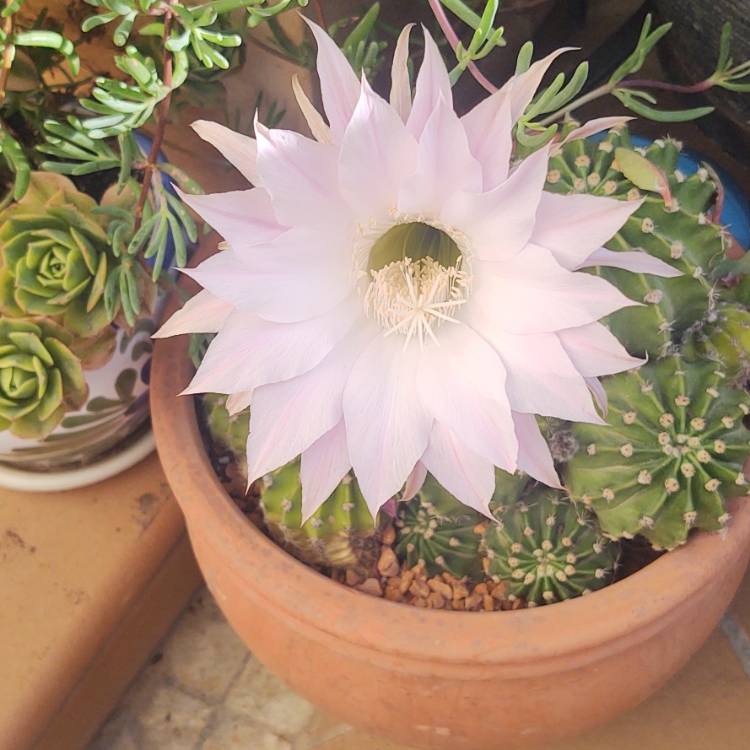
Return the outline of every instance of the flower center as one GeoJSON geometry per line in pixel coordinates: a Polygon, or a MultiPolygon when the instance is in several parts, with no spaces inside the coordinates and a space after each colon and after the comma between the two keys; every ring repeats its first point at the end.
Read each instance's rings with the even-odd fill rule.
{"type": "Polygon", "coordinates": [[[435,330],[445,322],[456,322],[455,314],[466,301],[469,284],[465,255],[454,237],[444,230],[422,222],[412,221],[395,225],[376,240],[370,250],[368,260],[369,283],[364,294],[365,312],[390,334],[397,333],[406,336],[406,344],[415,336],[422,345],[427,337],[436,341],[435,330]]]}

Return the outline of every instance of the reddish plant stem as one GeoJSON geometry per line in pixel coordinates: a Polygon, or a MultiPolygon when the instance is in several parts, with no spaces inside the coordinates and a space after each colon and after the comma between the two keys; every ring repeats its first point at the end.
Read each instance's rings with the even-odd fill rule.
{"type": "Polygon", "coordinates": [[[617,84],[621,88],[645,88],[663,90],[677,93],[688,94],[701,93],[707,91],[715,85],[711,79],[706,79],[697,83],[688,85],[673,84],[663,81],[644,79],[626,79],[617,84]]]}
{"type": "MultiPolygon", "coordinates": [[[[2,67],[0,70],[0,105],[4,102],[6,94],[6,88],[12,65],[14,53],[14,46],[11,40],[13,35],[14,27],[14,15],[11,14],[4,19],[3,26],[3,31],[5,35],[6,43],[2,59],[2,67]]],[[[6,7],[11,3],[6,2],[6,7]]]]}
{"type": "MultiPolygon", "coordinates": [[[[460,43],[458,35],[452,26],[442,5],[440,0],[428,0],[431,9],[441,29],[455,53],[460,43]]],[[[488,80],[474,62],[468,63],[468,70],[478,83],[487,91],[491,94],[497,91],[498,87],[488,80]]]]}
{"type": "Polygon", "coordinates": [[[328,28],[323,8],[320,0],[314,0],[314,3],[316,11],[321,27],[327,30],[328,28]]]}
{"type": "MultiPolygon", "coordinates": [[[[158,159],[164,139],[166,127],[168,121],[171,98],[171,89],[158,106],[156,128],[153,136],[151,148],[144,166],[140,194],[134,210],[134,232],[138,231],[142,222],[145,205],[158,159]]],[[[166,47],[170,32],[173,14],[170,7],[164,11],[164,48],[163,83],[170,90],[172,85],[173,61],[173,55],[166,47]]],[[[173,0],[168,0],[168,5],[171,6],[173,0]]]]}

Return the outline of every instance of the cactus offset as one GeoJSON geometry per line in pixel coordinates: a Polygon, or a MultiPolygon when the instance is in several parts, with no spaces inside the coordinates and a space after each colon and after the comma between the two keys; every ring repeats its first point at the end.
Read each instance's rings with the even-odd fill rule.
{"type": "Polygon", "coordinates": [[[237,414],[231,416],[226,407],[227,396],[223,394],[207,393],[201,396],[201,403],[207,426],[213,443],[222,449],[231,452],[243,477],[247,478],[246,446],[249,429],[249,408],[237,414]]]}
{"type": "Polygon", "coordinates": [[[746,383],[750,377],[750,311],[742,307],[734,305],[722,305],[717,308],[703,325],[691,333],[683,349],[685,356],[690,359],[711,359],[720,364],[730,380],[746,383]]]}
{"type": "MultiPolygon", "coordinates": [[[[716,189],[706,169],[699,169],[696,174],[686,176],[677,169],[680,145],[671,139],[657,140],[646,149],[632,150],[627,130],[612,130],[602,142],[576,140],[566,145],[551,159],[546,189],[560,193],[585,193],[622,199],[644,198],[644,202],[606,246],[612,250],[642,250],[672,265],[684,275],[679,277],[665,278],[599,266],[595,272],[615,285],[626,295],[645,306],[622,309],[606,320],[611,330],[633,354],[663,355],[672,351],[684,332],[698,321],[705,319],[713,308],[718,294],[710,274],[724,255],[724,240],[721,227],[710,222],[708,214],[713,204],[716,189]],[[661,178],[663,195],[653,192],[644,192],[625,176],[615,155],[620,148],[621,162],[625,154],[640,155],[661,178]],[[664,195],[672,197],[667,203],[664,195]]],[[[639,184],[656,189],[657,180],[638,179],[639,184]]],[[[624,169],[633,176],[631,169],[624,169]]]]}
{"type": "Polygon", "coordinates": [[[468,577],[471,581],[482,578],[482,569],[479,549],[481,537],[475,529],[486,519],[476,512],[460,503],[437,483],[432,476],[428,475],[419,493],[411,501],[399,503],[396,521],[397,540],[395,551],[400,560],[410,567],[422,562],[428,575],[432,576],[447,572],[458,578],[468,577]]]}
{"type": "Polygon", "coordinates": [[[561,492],[537,486],[516,503],[495,513],[498,523],[489,525],[485,533],[483,547],[489,561],[489,576],[505,582],[511,599],[522,598],[531,606],[551,603],[589,593],[606,585],[611,581],[619,555],[619,543],[603,538],[594,521],[585,511],[582,515],[561,492]]]}
{"type": "Polygon", "coordinates": [[[603,382],[609,398],[608,425],[575,424],[574,432],[582,447],[567,467],[567,482],[573,499],[593,508],[603,529],[609,536],[630,538],[641,533],[657,549],[670,549],[685,542],[691,528],[717,530],[724,527],[728,519],[724,498],[747,492],[743,465],[750,450],[750,432],[742,422],[750,411],[750,395],[729,385],[715,362],[687,362],[675,355],[633,371],[610,377],[603,382]]]}
{"type": "Polygon", "coordinates": [[[260,503],[265,522],[272,537],[304,562],[318,566],[336,568],[355,568],[369,571],[376,564],[379,551],[379,529],[374,522],[355,479],[348,474],[330,496],[306,522],[302,524],[302,492],[298,459],[264,477],[260,503]]]}

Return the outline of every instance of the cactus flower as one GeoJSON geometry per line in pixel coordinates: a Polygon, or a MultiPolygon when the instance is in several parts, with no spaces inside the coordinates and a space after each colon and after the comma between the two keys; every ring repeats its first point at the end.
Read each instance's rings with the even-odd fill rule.
{"type": "Polygon", "coordinates": [[[80,408],[86,400],[87,388],[80,361],[68,346],[71,342],[70,334],[52,321],[41,319],[18,319],[2,318],[0,322],[0,431],[8,429],[15,435],[25,438],[41,438],[49,434],[59,423],[67,410],[80,408]]]}
{"type": "Polygon", "coordinates": [[[532,66],[461,118],[455,113],[449,75],[433,40],[426,34],[425,53],[412,97],[406,58],[409,30],[401,34],[394,59],[390,102],[357,77],[336,45],[319,27],[310,24],[318,42],[318,66],[325,120],[297,85],[296,92],[314,138],[256,123],[256,140],[208,122],[195,123],[196,131],[220,150],[255,187],[230,193],[184,197],[225,239],[225,249],[188,272],[204,289],[162,327],[160,337],[190,332],[217,332],[186,393],[225,392],[231,411],[252,406],[247,447],[250,480],[261,477],[301,454],[303,516],[309,517],[352,467],[372,515],[408,481],[416,486],[428,471],[461,502],[488,515],[495,484],[495,466],[512,473],[520,468],[550,486],[560,486],[549,451],[537,425],[535,414],[601,424],[592,393],[603,393],[596,378],[640,365],[598,319],[634,303],[606,281],[579,269],[608,262],[639,271],[675,276],[673,268],[641,252],[612,252],[601,249],[641,202],[543,192],[551,147],[543,147],[518,163],[513,163],[513,128],[558,52],[532,66]]]}

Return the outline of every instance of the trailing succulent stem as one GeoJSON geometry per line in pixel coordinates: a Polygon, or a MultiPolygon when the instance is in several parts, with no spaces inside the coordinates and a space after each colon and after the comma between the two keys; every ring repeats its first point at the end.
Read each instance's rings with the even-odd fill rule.
{"type": "Polygon", "coordinates": [[[506,581],[510,599],[521,598],[530,606],[547,604],[586,594],[603,587],[611,581],[620,553],[619,544],[603,537],[593,517],[585,510],[581,512],[561,492],[535,485],[518,501],[508,506],[500,506],[494,510],[497,523],[488,526],[484,536],[483,546],[489,562],[488,573],[496,580],[506,581]]]}
{"type": "Polygon", "coordinates": [[[717,188],[705,168],[688,177],[677,168],[681,145],[672,139],[657,140],[645,150],[632,148],[627,130],[612,130],[601,142],[579,139],[566,144],[550,161],[546,190],[561,193],[582,193],[631,200],[642,198],[644,202],[606,246],[613,251],[641,250],[675,267],[683,275],[668,278],[611,268],[598,267],[595,272],[614,284],[626,295],[643,306],[622,309],[607,319],[609,327],[632,354],[661,356],[674,350],[687,330],[711,314],[721,293],[720,285],[711,275],[724,256],[725,242],[721,227],[712,222],[711,213],[717,188]]]}
{"type": "Polygon", "coordinates": [[[743,423],[750,411],[750,395],[729,385],[725,373],[715,362],[688,362],[677,356],[671,356],[633,371],[610,377],[603,382],[610,402],[606,425],[575,424],[573,430],[582,448],[567,466],[567,485],[574,500],[594,510],[605,533],[614,538],[644,535],[656,549],[671,549],[685,542],[692,527],[712,531],[723,529],[729,518],[725,501],[730,496],[747,493],[747,480],[742,468],[750,451],[750,431],[743,423]]]}

